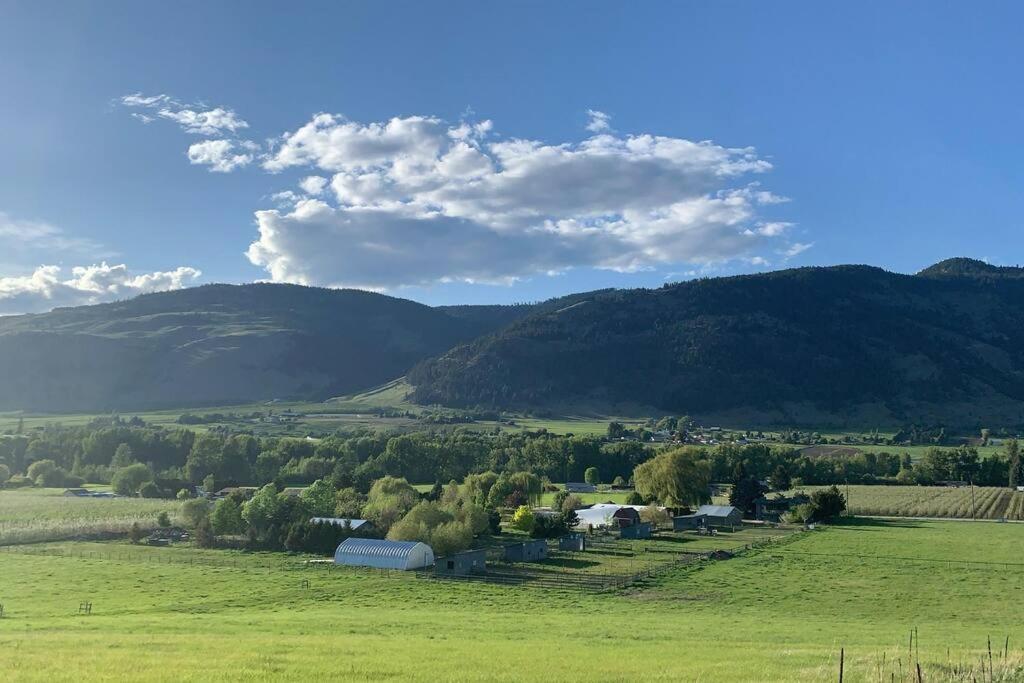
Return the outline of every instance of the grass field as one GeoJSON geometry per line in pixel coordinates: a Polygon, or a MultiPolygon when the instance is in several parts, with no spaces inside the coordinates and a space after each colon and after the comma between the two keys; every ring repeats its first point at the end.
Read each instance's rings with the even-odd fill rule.
{"type": "Polygon", "coordinates": [[[101,499],[66,497],[62,495],[63,489],[17,489],[13,490],[0,490],[0,545],[68,539],[88,535],[107,533],[124,533],[136,522],[143,529],[155,528],[157,515],[164,510],[174,517],[182,504],[175,500],[128,498],[101,499]]]}
{"type": "Polygon", "coordinates": [[[165,680],[326,679],[631,681],[636,679],[698,681],[837,680],[839,648],[846,648],[846,681],[900,680],[896,662],[908,671],[907,636],[916,626],[925,681],[945,680],[942,669],[961,660],[977,667],[989,636],[1000,646],[1009,635],[1010,658],[996,657],[996,679],[1019,680],[1024,631],[1014,606],[1024,597],[1024,567],[1019,562],[1022,525],[909,522],[862,522],[803,534],[787,543],[727,560],[678,569],[631,589],[596,594],[471,583],[423,581],[404,574],[306,567],[300,557],[180,548],[135,547],[119,543],[70,543],[42,546],[65,556],[38,554],[39,546],[0,551],[0,600],[6,609],[0,624],[0,665],[7,680],[138,679],[165,680]],[[92,601],[92,615],[77,615],[81,601],[92,601]],[[1018,667],[1001,679],[1001,666],[1018,667]]]}
{"type": "MultiPolygon", "coordinates": [[[[968,487],[956,488],[932,486],[880,486],[853,485],[839,488],[848,496],[848,509],[851,514],[870,516],[931,517],[1024,520],[1024,493],[997,487],[968,487]]],[[[809,492],[821,487],[811,486],[800,489],[809,492]]]]}

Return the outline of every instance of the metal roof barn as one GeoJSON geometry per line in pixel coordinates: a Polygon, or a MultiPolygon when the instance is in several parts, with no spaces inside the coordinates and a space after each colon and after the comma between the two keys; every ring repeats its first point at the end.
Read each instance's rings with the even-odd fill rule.
{"type": "Polygon", "coordinates": [[[340,544],[335,553],[335,564],[389,569],[410,570],[431,566],[436,561],[431,547],[421,542],[350,538],[340,544]]]}
{"type": "Polygon", "coordinates": [[[372,523],[364,519],[324,517],[313,517],[308,521],[312,524],[329,524],[341,527],[348,527],[354,530],[359,529],[366,526],[366,529],[372,528],[372,523]]]}

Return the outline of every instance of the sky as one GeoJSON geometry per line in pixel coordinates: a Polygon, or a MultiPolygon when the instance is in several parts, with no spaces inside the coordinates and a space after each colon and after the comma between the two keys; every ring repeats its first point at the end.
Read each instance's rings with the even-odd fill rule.
{"type": "Polygon", "coordinates": [[[1024,10],[1020,3],[868,2],[529,2],[61,3],[0,0],[0,314],[34,312],[207,283],[268,281],[370,289],[431,304],[524,302],[606,287],[655,287],[678,280],[813,265],[865,263],[908,274],[947,257],[968,256],[1007,266],[1020,262],[1024,200],[1024,42],[1018,38],[1024,10]]]}

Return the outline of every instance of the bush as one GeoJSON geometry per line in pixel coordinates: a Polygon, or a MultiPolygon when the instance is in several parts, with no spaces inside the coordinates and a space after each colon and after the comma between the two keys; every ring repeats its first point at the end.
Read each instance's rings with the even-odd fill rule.
{"type": "Polygon", "coordinates": [[[177,491],[176,498],[178,500],[188,500],[193,498],[192,494],[190,490],[185,488],[183,488],[177,491]]]}
{"type": "Polygon", "coordinates": [[[210,514],[208,505],[206,499],[190,499],[182,505],[181,512],[186,526],[190,528],[197,529],[205,522],[207,522],[210,514]]]}
{"type": "Polygon", "coordinates": [[[150,481],[143,484],[138,491],[140,497],[154,499],[164,497],[164,491],[154,482],[150,481]]]}
{"type": "Polygon", "coordinates": [[[625,488],[627,485],[627,481],[621,476],[616,476],[612,482],[612,486],[616,488],[625,488]]]}
{"type": "Polygon", "coordinates": [[[138,492],[143,484],[153,479],[152,473],[146,465],[140,463],[136,463],[127,467],[121,468],[116,471],[112,478],[111,483],[114,492],[123,495],[133,495],[138,492]]]}
{"type": "Polygon", "coordinates": [[[626,505],[644,505],[645,501],[643,497],[640,493],[636,491],[632,491],[627,495],[626,500],[626,505]]]}
{"type": "Polygon", "coordinates": [[[141,528],[138,522],[133,522],[131,527],[129,531],[129,538],[132,543],[137,543],[141,541],[145,536],[145,532],[141,528]]]}
{"type": "Polygon", "coordinates": [[[245,530],[245,522],[242,517],[242,507],[234,498],[229,497],[217,501],[210,518],[212,529],[214,533],[222,535],[239,534],[245,530]]]}
{"type": "Polygon", "coordinates": [[[596,467],[590,467],[585,470],[584,476],[584,480],[587,484],[596,485],[600,483],[600,478],[598,470],[596,467]]]}
{"type": "Polygon", "coordinates": [[[553,498],[552,507],[553,510],[562,510],[565,499],[570,495],[567,490],[561,489],[556,492],[553,498]]]}
{"type": "Polygon", "coordinates": [[[535,517],[529,506],[525,505],[520,505],[513,515],[511,522],[512,526],[517,529],[528,533],[532,531],[535,521],[535,517]]]}
{"type": "Polygon", "coordinates": [[[163,511],[158,514],[157,519],[157,523],[159,527],[165,528],[171,526],[171,520],[169,514],[165,511],[163,511]]]}

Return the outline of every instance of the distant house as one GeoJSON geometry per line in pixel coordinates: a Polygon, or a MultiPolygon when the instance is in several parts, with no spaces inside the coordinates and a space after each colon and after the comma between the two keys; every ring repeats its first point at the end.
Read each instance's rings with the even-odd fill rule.
{"type": "Polygon", "coordinates": [[[481,574],[486,572],[486,552],[483,548],[454,554],[446,557],[437,558],[434,567],[435,574],[451,576],[465,576],[475,574],[481,574]]]}
{"type": "Polygon", "coordinates": [[[572,493],[594,493],[598,490],[595,485],[581,482],[568,482],[565,486],[565,491],[572,493]]]}
{"type": "Polygon", "coordinates": [[[586,536],[581,533],[571,533],[559,538],[559,551],[582,552],[586,550],[586,536]]]}
{"type": "Polygon", "coordinates": [[[310,524],[329,524],[340,527],[347,527],[354,531],[358,530],[363,532],[367,532],[373,530],[373,523],[364,519],[324,517],[312,517],[309,521],[310,524]]]}
{"type": "Polygon", "coordinates": [[[83,488],[70,488],[65,490],[63,493],[64,496],[73,497],[90,497],[92,493],[88,490],[83,488]]]}
{"type": "Polygon", "coordinates": [[[424,543],[409,541],[397,541],[357,538],[348,538],[337,547],[334,560],[337,565],[369,567],[385,569],[408,570],[419,569],[433,565],[435,560],[432,548],[424,543]]]}
{"type": "Polygon", "coordinates": [[[673,517],[673,528],[677,531],[691,530],[701,528],[741,526],[743,517],[742,511],[733,506],[701,505],[693,514],[673,517]]]}
{"type": "Polygon", "coordinates": [[[548,553],[547,542],[543,539],[537,539],[528,541],[506,545],[504,548],[504,560],[510,562],[533,562],[547,559],[548,553]]]}
{"type": "Polygon", "coordinates": [[[650,523],[640,522],[632,525],[622,527],[620,530],[620,538],[625,539],[649,539],[652,535],[652,526],[650,523]]]}
{"type": "Polygon", "coordinates": [[[288,497],[293,498],[298,498],[305,489],[305,487],[285,487],[281,493],[288,497]]]}

